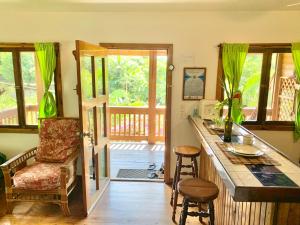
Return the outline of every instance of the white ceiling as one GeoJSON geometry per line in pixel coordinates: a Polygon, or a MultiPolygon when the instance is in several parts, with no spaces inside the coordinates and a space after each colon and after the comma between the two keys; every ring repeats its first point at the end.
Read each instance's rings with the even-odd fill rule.
{"type": "Polygon", "coordinates": [[[95,11],[118,10],[165,10],[169,11],[176,10],[176,11],[183,10],[210,10],[233,11],[237,10],[248,11],[266,11],[289,10],[300,10],[300,0],[0,0],[0,10],[3,11],[77,11],[95,11]]]}

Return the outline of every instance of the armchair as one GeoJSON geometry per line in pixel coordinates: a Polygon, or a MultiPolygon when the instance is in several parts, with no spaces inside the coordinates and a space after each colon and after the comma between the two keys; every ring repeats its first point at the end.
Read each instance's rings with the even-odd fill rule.
{"type": "Polygon", "coordinates": [[[79,120],[74,118],[54,118],[50,119],[41,119],[39,134],[40,142],[39,146],[26,151],[16,156],[0,166],[3,172],[5,184],[7,207],[7,213],[12,213],[13,209],[13,203],[20,201],[32,201],[54,203],[59,205],[66,216],[70,215],[68,204],[68,196],[74,188],[76,183],[76,166],[80,148],[80,131],[79,120]]]}

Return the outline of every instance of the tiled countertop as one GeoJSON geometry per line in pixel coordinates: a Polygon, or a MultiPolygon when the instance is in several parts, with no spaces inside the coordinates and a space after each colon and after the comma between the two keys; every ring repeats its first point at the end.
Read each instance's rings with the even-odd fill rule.
{"type": "MultiPolygon", "coordinates": [[[[197,117],[189,117],[189,120],[194,128],[198,139],[199,139],[206,152],[210,157],[214,164],[214,165],[227,188],[235,201],[244,201],[293,202],[300,202],[300,167],[291,161],[279,151],[254,135],[254,145],[263,151],[273,159],[280,163],[280,165],[275,166],[299,187],[279,186],[264,186],[245,165],[232,164],[230,160],[223,153],[216,143],[222,141],[218,135],[211,134],[203,124],[203,120],[197,117]]],[[[242,135],[248,133],[248,130],[240,126],[234,125],[234,132],[242,135]]]]}

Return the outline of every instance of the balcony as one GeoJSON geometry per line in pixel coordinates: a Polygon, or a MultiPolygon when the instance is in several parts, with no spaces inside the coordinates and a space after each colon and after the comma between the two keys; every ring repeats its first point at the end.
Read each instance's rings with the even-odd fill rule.
{"type": "Polygon", "coordinates": [[[165,108],[156,108],[152,111],[147,107],[109,107],[109,119],[108,124],[109,136],[111,140],[134,141],[147,141],[152,143],[155,142],[164,142],[165,136],[165,108]],[[155,116],[151,116],[152,113],[155,116]],[[152,120],[151,117],[155,117],[152,120]]]}
{"type": "MultiPolygon", "coordinates": [[[[10,108],[12,109],[8,109],[1,111],[0,112],[0,125],[18,125],[18,113],[17,108],[10,108]]],[[[26,105],[25,108],[26,120],[26,124],[33,125],[37,125],[38,123],[38,106],[36,105],[26,105]]]]}
{"type": "MultiPolygon", "coordinates": [[[[148,107],[128,107],[108,107],[108,130],[109,136],[111,140],[120,141],[146,141],[155,143],[156,142],[164,142],[165,136],[165,108],[156,108],[150,111],[148,107]],[[154,119],[149,119],[154,116],[154,119]]],[[[12,108],[0,112],[0,125],[18,125],[18,113],[17,108],[12,108]]],[[[31,125],[38,124],[38,105],[29,105],[25,107],[26,117],[26,123],[31,125]]]]}

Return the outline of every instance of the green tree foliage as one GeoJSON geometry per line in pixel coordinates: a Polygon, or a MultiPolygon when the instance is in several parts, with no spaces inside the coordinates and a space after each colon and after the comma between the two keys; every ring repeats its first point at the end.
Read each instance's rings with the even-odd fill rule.
{"type": "Polygon", "coordinates": [[[167,64],[167,56],[158,56],[157,59],[157,73],[156,92],[156,105],[159,106],[165,106],[166,100],[166,82],[167,64]]]}
{"type": "MultiPolygon", "coordinates": [[[[149,90],[149,56],[123,56],[121,55],[117,56],[113,55],[108,57],[108,66],[109,88],[109,104],[112,106],[148,106],[149,90]]],[[[156,95],[156,99],[157,105],[161,106],[165,106],[166,82],[166,56],[157,56],[157,76],[156,95]]]]}
{"type": "MultiPolygon", "coordinates": [[[[17,107],[14,76],[14,71],[12,53],[10,52],[0,52],[0,89],[4,89],[4,93],[0,97],[0,111],[7,109],[13,108],[17,107]]],[[[35,69],[35,57],[34,52],[21,52],[20,57],[21,70],[22,74],[23,85],[25,96],[25,104],[36,104],[37,101],[36,96],[36,92],[35,69]]]]}
{"type": "Polygon", "coordinates": [[[148,97],[149,63],[149,57],[143,56],[108,56],[108,67],[109,87],[109,91],[110,97],[109,102],[111,106],[148,106],[148,97]]]}
{"type": "Polygon", "coordinates": [[[261,71],[263,55],[261,54],[251,54],[251,53],[247,55],[242,74],[240,84],[240,90],[242,91],[243,95],[243,104],[247,107],[258,107],[259,91],[260,87],[261,71]]]}
{"type": "Polygon", "coordinates": [[[3,89],[3,93],[0,97],[0,111],[5,110],[3,109],[15,108],[16,106],[16,99],[14,79],[14,73],[13,66],[12,53],[10,52],[0,52],[0,89],[3,89]]]}
{"type": "Polygon", "coordinates": [[[21,59],[22,75],[23,83],[26,84],[36,85],[35,76],[36,72],[35,67],[35,56],[34,52],[21,52],[21,59]]]}
{"type": "Polygon", "coordinates": [[[82,88],[81,88],[83,93],[82,93],[85,98],[88,99],[93,97],[92,83],[92,70],[91,57],[86,56],[82,56],[84,57],[81,57],[81,82],[82,88]]]}

